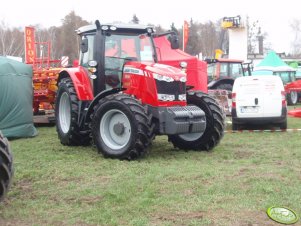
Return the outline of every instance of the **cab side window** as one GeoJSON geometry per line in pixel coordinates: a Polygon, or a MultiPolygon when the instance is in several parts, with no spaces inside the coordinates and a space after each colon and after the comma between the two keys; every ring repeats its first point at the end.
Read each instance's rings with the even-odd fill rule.
{"type": "Polygon", "coordinates": [[[93,52],[94,40],[94,35],[90,34],[92,35],[88,35],[82,36],[82,40],[81,45],[88,45],[86,46],[81,46],[80,57],[79,56],[80,61],[79,61],[81,66],[87,67],[90,60],[94,60],[93,52]],[[82,41],[85,39],[86,39],[86,41],[82,41]],[[82,51],[84,49],[87,51],[82,51]]]}

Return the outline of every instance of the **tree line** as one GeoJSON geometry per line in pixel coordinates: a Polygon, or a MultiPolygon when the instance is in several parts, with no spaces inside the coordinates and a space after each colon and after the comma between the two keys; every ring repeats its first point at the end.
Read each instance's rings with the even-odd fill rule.
{"type": "MultiPolygon", "coordinates": [[[[43,28],[39,25],[35,25],[35,36],[36,42],[45,42],[50,41],[52,46],[51,59],[59,59],[63,56],[68,56],[71,63],[74,59],[78,59],[78,49],[80,40],[75,33],[75,30],[82,26],[93,23],[85,20],[73,11],[72,11],[62,19],[62,25],[58,27],[54,26],[49,28],[43,28]]],[[[216,49],[221,49],[227,53],[229,44],[228,41],[228,37],[221,27],[221,20],[213,22],[209,20],[209,21],[201,23],[191,19],[189,22],[189,33],[188,42],[184,52],[193,55],[198,55],[201,53],[203,57],[214,57],[216,49]]],[[[2,22],[0,25],[0,55],[7,56],[15,56],[24,58],[24,29],[12,28],[2,22]]],[[[253,23],[247,23],[248,31],[248,47],[249,53],[255,53],[257,49],[253,47],[256,46],[257,38],[261,31],[257,21],[253,23]]],[[[182,38],[183,31],[182,27],[176,28],[173,22],[168,29],[163,29],[160,25],[154,26],[158,34],[169,30],[174,30],[179,36],[180,46],[182,46],[182,38]]],[[[136,14],[135,14],[129,22],[138,24],[140,21],[136,14]]],[[[297,28],[299,24],[295,22],[294,26],[297,28]]],[[[294,52],[295,55],[300,54],[300,52],[294,52]]],[[[267,36],[267,34],[263,34],[263,38],[267,36]]]]}

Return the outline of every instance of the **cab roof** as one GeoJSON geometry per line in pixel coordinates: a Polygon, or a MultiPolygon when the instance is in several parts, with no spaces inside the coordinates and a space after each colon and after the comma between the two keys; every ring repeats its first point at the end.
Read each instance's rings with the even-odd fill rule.
{"type": "MultiPolygon", "coordinates": [[[[105,30],[105,28],[108,28],[108,30],[115,31],[125,32],[142,33],[153,33],[154,31],[154,30],[153,26],[149,26],[137,24],[124,24],[112,23],[109,23],[105,24],[101,24],[101,29],[105,30]],[[116,29],[117,30],[110,29],[111,27],[115,27],[116,29]]],[[[83,26],[76,30],[77,34],[81,35],[79,34],[90,32],[95,32],[96,30],[96,26],[95,24],[91,24],[89,25],[83,26]]]]}

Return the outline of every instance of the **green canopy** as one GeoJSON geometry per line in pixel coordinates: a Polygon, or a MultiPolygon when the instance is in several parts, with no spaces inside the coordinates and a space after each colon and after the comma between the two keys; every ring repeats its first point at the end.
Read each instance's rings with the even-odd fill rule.
{"type": "Polygon", "coordinates": [[[274,71],[275,72],[286,72],[295,71],[297,70],[289,66],[273,51],[269,51],[269,52],[265,58],[257,65],[254,68],[252,75],[258,75],[256,74],[265,75],[269,74],[272,75],[274,71]]]}
{"type": "Polygon", "coordinates": [[[31,137],[37,135],[37,131],[33,124],[33,112],[32,108],[33,98],[32,73],[32,67],[26,64],[13,60],[4,57],[0,57],[0,129],[6,137],[12,138],[25,137],[31,137]]]}

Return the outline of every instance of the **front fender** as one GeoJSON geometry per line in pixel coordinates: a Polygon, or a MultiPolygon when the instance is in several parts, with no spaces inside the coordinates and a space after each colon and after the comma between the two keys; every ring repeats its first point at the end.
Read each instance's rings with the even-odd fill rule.
{"type": "Polygon", "coordinates": [[[94,99],[93,91],[89,77],[88,72],[84,67],[80,66],[73,68],[67,68],[62,71],[59,73],[59,77],[57,83],[59,83],[61,79],[68,77],[70,77],[74,85],[75,91],[76,89],[77,96],[80,101],[90,101],[94,99]]]}
{"type": "Polygon", "coordinates": [[[105,90],[98,94],[90,104],[86,115],[85,118],[85,122],[90,122],[91,120],[90,116],[93,112],[94,110],[94,106],[98,104],[99,100],[109,95],[112,95],[119,92],[124,90],[125,89],[116,88],[115,89],[105,90]]]}

